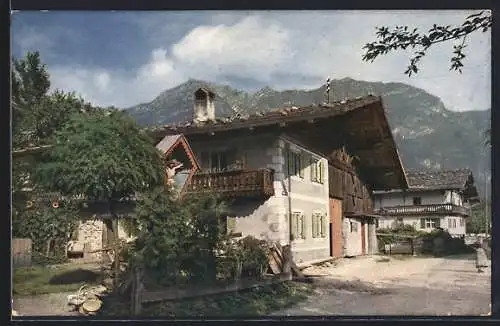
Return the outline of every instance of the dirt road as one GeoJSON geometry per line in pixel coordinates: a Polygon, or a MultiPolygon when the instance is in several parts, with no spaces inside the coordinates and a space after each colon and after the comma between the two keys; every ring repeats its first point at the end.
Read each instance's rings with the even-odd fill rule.
{"type": "Polygon", "coordinates": [[[275,313],[274,315],[430,315],[467,315],[474,316],[489,313],[490,295],[490,268],[486,268],[482,274],[477,272],[473,255],[442,258],[418,258],[394,259],[386,261],[373,257],[365,257],[343,260],[336,266],[307,268],[305,274],[321,276],[315,278],[317,285],[316,291],[307,301],[289,309],[275,313]]]}

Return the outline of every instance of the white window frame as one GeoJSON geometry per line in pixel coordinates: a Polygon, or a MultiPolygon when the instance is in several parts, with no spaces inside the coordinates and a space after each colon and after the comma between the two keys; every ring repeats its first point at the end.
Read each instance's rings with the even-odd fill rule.
{"type": "Polygon", "coordinates": [[[294,176],[303,179],[304,177],[304,167],[303,160],[304,154],[302,151],[298,150],[294,150],[290,148],[288,150],[287,167],[289,176],[294,176]]]}
{"type": "Polygon", "coordinates": [[[313,157],[311,157],[310,162],[310,167],[311,181],[316,183],[323,184],[324,182],[324,166],[323,161],[324,160],[313,157]]]}
{"type": "Polygon", "coordinates": [[[311,216],[311,223],[312,227],[311,233],[312,231],[312,237],[316,239],[323,239],[327,238],[327,215],[325,212],[319,211],[314,211],[311,216]]]}
{"type": "Polygon", "coordinates": [[[422,218],[424,219],[424,223],[425,229],[433,229],[437,228],[436,224],[437,226],[436,220],[440,219],[438,218],[422,218]]]}
{"type": "MultiPolygon", "coordinates": [[[[305,216],[304,212],[300,211],[293,211],[292,214],[291,218],[294,219],[295,223],[295,230],[292,229],[291,235],[292,234],[294,238],[294,240],[292,241],[303,240],[306,238],[305,227],[305,216]]],[[[289,226],[292,227],[292,224],[289,226]]]]}

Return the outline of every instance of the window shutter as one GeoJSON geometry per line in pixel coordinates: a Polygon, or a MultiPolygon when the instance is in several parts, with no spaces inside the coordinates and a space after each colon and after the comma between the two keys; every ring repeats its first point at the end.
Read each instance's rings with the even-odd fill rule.
{"type": "Polygon", "coordinates": [[[236,224],[236,218],[234,217],[227,217],[227,233],[229,234],[234,233],[236,224]]]}
{"type": "Polygon", "coordinates": [[[286,149],[287,163],[287,168],[288,176],[290,176],[292,172],[292,158],[293,160],[292,154],[289,148],[286,149]]]}
{"type": "Polygon", "coordinates": [[[306,226],[305,219],[303,214],[300,215],[301,231],[301,238],[304,239],[306,238],[306,226]]]}
{"type": "Polygon", "coordinates": [[[434,227],[439,228],[440,226],[440,219],[435,219],[435,224],[436,226],[434,227]]]}
{"type": "Polygon", "coordinates": [[[318,176],[319,180],[318,180],[322,185],[324,182],[324,174],[323,161],[320,160],[318,164],[318,167],[319,171],[318,176]]]}
{"type": "Polygon", "coordinates": [[[326,218],[325,214],[321,214],[320,218],[321,232],[321,237],[326,237],[326,218]]]}
{"type": "Polygon", "coordinates": [[[310,175],[311,181],[315,181],[315,161],[312,157],[310,160],[310,175]]]}
{"type": "Polygon", "coordinates": [[[420,227],[421,229],[425,229],[425,220],[426,219],[422,218],[420,220],[420,227]]]}
{"type": "Polygon", "coordinates": [[[297,216],[296,214],[292,214],[290,224],[290,226],[291,232],[290,232],[293,236],[295,240],[297,237],[297,216]]]}
{"type": "Polygon", "coordinates": [[[304,178],[304,173],[303,164],[302,159],[303,161],[303,155],[300,153],[299,152],[296,156],[296,170],[298,170],[298,173],[300,178],[304,178]]]}
{"type": "Polygon", "coordinates": [[[312,216],[312,237],[315,238],[316,238],[317,234],[317,221],[316,223],[317,218],[316,214],[313,213],[312,216]]]}

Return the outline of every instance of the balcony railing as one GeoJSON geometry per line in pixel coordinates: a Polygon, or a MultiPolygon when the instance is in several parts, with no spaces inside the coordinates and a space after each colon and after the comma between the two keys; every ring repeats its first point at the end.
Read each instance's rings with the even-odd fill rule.
{"type": "Polygon", "coordinates": [[[225,197],[269,197],[274,195],[274,188],[273,184],[274,178],[274,172],[269,169],[261,169],[257,170],[238,170],[222,172],[208,173],[198,173],[193,176],[187,190],[187,193],[213,192],[221,195],[225,197]]]}
{"type": "Polygon", "coordinates": [[[452,204],[431,204],[427,205],[400,206],[387,207],[376,209],[376,213],[380,215],[393,216],[421,215],[441,215],[454,214],[464,216],[470,216],[471,212],[470,208],[456,205],[452,204]]]}

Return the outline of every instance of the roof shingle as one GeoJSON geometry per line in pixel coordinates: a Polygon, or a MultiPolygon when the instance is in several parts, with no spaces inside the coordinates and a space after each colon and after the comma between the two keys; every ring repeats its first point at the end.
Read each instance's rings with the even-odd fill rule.
{"type": "Polygon", "coordinates": [[[472,175],[471,169],[454,169],[456,170],[426,171],[422,170],[418,171],[414,170],[406,171],[406,174],[410,189],[464,189],[467,182],[472,175]]]}

